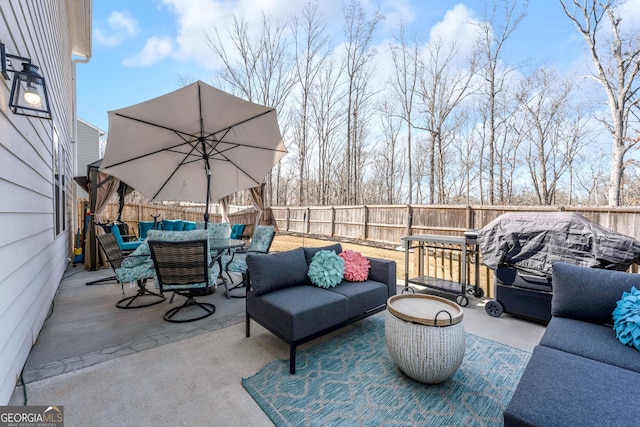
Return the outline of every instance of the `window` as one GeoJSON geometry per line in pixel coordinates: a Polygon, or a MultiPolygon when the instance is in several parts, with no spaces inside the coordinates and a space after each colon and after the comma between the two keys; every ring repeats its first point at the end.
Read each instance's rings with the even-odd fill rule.
{"type": "Polygon", "coordinates": [[[54,221],[55,236],[66,230],[66,191],[65,172],[67,169],[67,156],[66,151],[59,139],[56,129],[54,127],[53,136],[53,167],[54,177],[53,181],[54,221]]]}

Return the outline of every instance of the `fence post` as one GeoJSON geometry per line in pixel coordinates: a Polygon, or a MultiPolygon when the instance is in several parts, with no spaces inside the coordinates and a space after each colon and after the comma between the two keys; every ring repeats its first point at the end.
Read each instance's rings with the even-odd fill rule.
{"type": "Polygon", "coordinates": [[[309,233],[310,229],[310,208],[308,207],[306,208],[305,217],[304,231],[307,235],[309,233]]]}
{"type": "Polygon", "coordinates": [[[330,235],[332,238],[335,234],[335,221],[336,213],[335,208],[333,205],[331,208],[331,220],[330,235]]]}
{"type": "Polygon", "coordinates": [[[472,208],[469,204],[466,207],[466,228],[469,229],[474,229],[474,213],[472,208]]]}
{"type": "Polygon", "coordinates": [[[368,206],[364,205],[363,208],[364,211],[363,216],[363,239],[367,240],[369,232],[368,234],[369,213],[369,209],[368,206]]]}
{"type": "Polygon", "coordinates": [[[290,208],[286,206],[285,226],[285,230],[287,231],[290,231],[290,208]]]}
{"type": "Polygon", "coordinates": [[[406,226],[405,235],[409,236],[412,235],[412,229],[413,213],[413,209],[411,205],[407,205],[406,224],[406,226]]]}

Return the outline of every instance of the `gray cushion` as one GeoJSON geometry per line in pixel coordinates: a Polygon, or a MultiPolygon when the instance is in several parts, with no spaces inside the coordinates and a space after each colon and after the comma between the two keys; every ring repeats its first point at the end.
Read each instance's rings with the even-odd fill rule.
{"type": "Polygon", "coordinates": [[[622,426],[637,426],[640,418],[640,405],[634,404],[636,398],[640,392],[640,374],[544,346],[536,346],[514,394],[504,414],[504,423],[505,427],[520,426],[579,426],[583,427],[622,426]]]}
{"type": "Polygon", "coordinates": [[[640,275],[614,271],[590,268],[563,263],[555,263],[552,269],[553,273],[552,280],[553,291],[552,306],[552,316],[565,317],[601,324],[613,324],[612,313],[616,306],[617,301],[621,299],[623,292],[630,292],[632,285],[640,289],[640,275]]]}
{"type": "Polygon", "coordinates": [[[640,351],[622,344],[616,339],[614,330],[610,327],[576,320],[558,317],[552,317],[539,344],[627,369],[640,373],[640,351]]]}
{"type": "Polygon", "coordinates": [[[254,293],[258,296],[280,289],[307,283],[307,274],[308,268],[302,248],[298,248],[290,251],[266,254],[248,254],[246,258],[246,263],[254,293]]]}
{"type": "Polygon", "coordinates": [[[271,331],[289,340],[298,340],[348,320],[349,302],[345,296],[310,285],[304,285],[274,291],[259,297],[254,296],[253,292],[248,292],[246,304],[247,313],[260,323],[268,326],[271,331]]]}
{"type": "Polygon", "coordinates": [[[313,257],[316,253],[322,250],[331,250],[338,254],[342,253],[342,248],[340,242],[332,245],[321,247],[307,247],[303,248],[306,261],[307,265],[310,265],[313,257]]]}
{"type": "Polygon", "coordinates": [[[371,280],[367,280],[362,282],[357,282],[343,281],[335,287],[328,288],[329,291],[343,295],[349,299],[349,318],[364,314],[365,312],[382,305],[384,305],[389,297],[389,289],[386,284],[371,280]]]}

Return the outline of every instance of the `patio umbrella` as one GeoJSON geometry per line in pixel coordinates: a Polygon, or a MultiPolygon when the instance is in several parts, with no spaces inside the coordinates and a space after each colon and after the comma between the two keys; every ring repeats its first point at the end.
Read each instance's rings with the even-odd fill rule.
{"type": "Polygon", "coordinates": [[[210,86],[200,80],[180,89],[144,102],[109,112],[109,126],[107,146],[101,169],[134,187],[152,200],[206,202],[204,221],[208,222],[210,201],[219,199],[240,190],[260,185],[266,174],[286,153],[277,121],[275,109],[246,101],[210,86]]]}

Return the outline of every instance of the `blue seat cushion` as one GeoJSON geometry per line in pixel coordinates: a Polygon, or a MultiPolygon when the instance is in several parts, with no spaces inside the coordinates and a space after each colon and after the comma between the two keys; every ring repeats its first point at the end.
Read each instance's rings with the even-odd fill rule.
{"type": "Polygon", "coordinates": [[[616,337],[615,332],[611,327],[565,318],[553,317],[548,325],[540,343],[542,345],[620,367],[640,373],[640,352],[634,348],[621,344],[616,337]]]}
{"type": "Polygon", "coordinates": [[[349,303],[348,299],[340,294],[313,286],[302,285],[273,291],[258,297],[248,293],[246,302],[247,312],[261,324],[268,325],[273,332],[290,340],[298,340],[348,320],[349,303]]]}
{"type": "Polygon", "coordinates": [[[505,427],[520,426],[572,426],[591,427],[614,426],[636,426],[640,417],[640,406],[634,403],[640,391],[640,374],[638,373],[544,346],[537,346],[534,350],[521,379],[504,414],[504,423],[505,427]]]}
{"type": "Polygon", "coordinates": [[[360,315],[373,308],[386,304],[388,297],[388,287],[386,284],[370,280],[358,282],[343,281],[335,287],[328,288],[328,290],[342,295],[349,299],[349,318],[360,315]]]}

